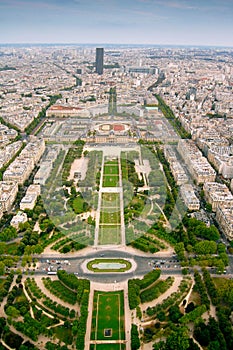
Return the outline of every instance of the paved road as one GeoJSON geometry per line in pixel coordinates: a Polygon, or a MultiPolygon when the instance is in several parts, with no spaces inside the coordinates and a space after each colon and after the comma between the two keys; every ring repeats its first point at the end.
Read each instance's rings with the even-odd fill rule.
{"type": "Polygon", "coordinates": [[[67,258],[68,257],[61,258],[61,255],[53,256],[52,259],[48,256],[38,257],[39,263],[38,269],[34,272],[37,274],[47,275],[49,266],[50,270],[54,271],[58,268],[64,269],[68,272],[78,274],[78,276],[87,278],[95,282],[108,283],[117,281],[118,282],[126,280],[130,278],[139,277],[144,275],[150,271],[156,266],[160,267],[163,274],[181,274],[181,267],[178,262],[176,257],[167,256],[167,257],[144,256],[132,254],[123,251],[109,250],[104,251],[95,251],[84,256],[79,256],[67,258]],[[106,273],[100,272],[102,273],[83,272],[82,265],[87,260],[96,258],[123,258],[135,260],[136,266],[134,271],[122,273],[111,273],[113,272],[106,273]]]}

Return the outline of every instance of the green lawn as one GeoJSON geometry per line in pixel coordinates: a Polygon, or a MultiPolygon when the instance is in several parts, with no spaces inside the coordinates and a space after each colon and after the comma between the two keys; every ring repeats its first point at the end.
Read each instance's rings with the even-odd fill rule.
{"type": "Polygon", "coordinates": [[[94,294],[93,308],[92,319],[92,323],[91,340],[125,340],[124,309],[124,298],[123,291],[111,292],[105,292],[95,291],[94,294]],[[105,336],[105,330],[110,330],[110,336],[105,336]]]}
{"type": "Polygon", "coordinates": [[[72,202],[72,207],[75,213],[78,214],[83,213],[84,211],[83,207],[84,201],[82,197],[81,196],[77,196],[72,202]]]}
{"type": "Polygon", "coordinates": [[[119,174],[119,170],[118,163],[116,165],[106,164],[104,166],[104,175],[117,175],[119,174]]]}
{"type": "Polygon", "coordinates": [[[120,244],[121,242],[121,226],[119,225],[100,225],[99,228],[99,243],[100,245],[111,244],[120,244]]]}
{"type": "Polygon", "coordinates": [[[68,345],[71,345],[72,343],[72,330],[71,328],[67,328],[63,326],[53,327],[53,331],[56,337],[61,341],[68,345]]]}
{"type": "Polygon", "coordinates": [[[128,260],[122,259],[118,259],[108,258],[110,259],[102,258],[97,258],[99,259],[95,259],[88,262],[87,267],[90,270],[96,272],[124,272],[129,270],[132,266],[132,265],[128,260]],[[119,263],[124,265],[124,267],[120,268],[116,268],[106,269],[102,268],[100,269],[96,267],[93,267],[93,265],[100,264],[102,263],[119,263]]]}
{"type": "Polygon", "coordinates": [[[103,187],[117,187],[119,182],[119,175],[104,175],[103,178],[103,187]]]}
{"type": "Polygon", "coordinates": [[[125,344],[117,344],[111,343],[113,344],[100,344],[94,345],[93,343],[90,347],[90,350],[125,350],[125,344]]]}
{"type": "Polygon", "coordinates": [[[106,210],[101,210],[100,215],[100,224],[120,224],[120,211],[111,211],[104,209],[106,210]]]}
{"type": "Polygon", "coordinates": [[[111,166],[115,165],[118,165],[118,159],[114,158],[116,159],[109,160],[105,160],[105,165],[113,165],[111,166]]]}
{"type": "Polygon", "coordinates": [[[120,204],[120,198],[119,193],[102,193],[102,200],[101,207],[110,208],[119,208],[120,204]]]}

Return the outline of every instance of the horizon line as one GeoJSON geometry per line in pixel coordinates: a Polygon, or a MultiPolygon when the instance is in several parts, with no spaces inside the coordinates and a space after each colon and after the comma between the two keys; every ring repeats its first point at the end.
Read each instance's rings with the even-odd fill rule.
{"type": "Polygon", "coordinates": [[[216,48],[233,48],[233,45],[218,45],[198,44],[167,44],[137,43],[105,43],[97,42],[93,43],[89,42],[79,43],[53,42],[17,42],[6,42],[4,43],[0,43],[0,46],[4,46],[9,45],[7,46],[30,45],[34,46],[47,45],[49,46],[54,45],[70,45],[68,46],[75,45],[80,45],[78,46],[88,45],[92,46],[95,45],[110,46],[108,45],[115,46],[147,46],[168,47],[195,47],[216,48]]]}

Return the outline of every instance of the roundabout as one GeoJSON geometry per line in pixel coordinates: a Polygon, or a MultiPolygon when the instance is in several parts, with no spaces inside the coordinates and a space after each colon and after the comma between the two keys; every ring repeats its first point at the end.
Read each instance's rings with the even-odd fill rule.
{"type": "Polygon", "coordinates": [[[84,262],[81,266],[81,270],[82,269],[84,273],[87,272],[96,274],[103,273],[109,274],[114,273],[130,273],[136,270],[137,266],[136,262],[132,259],[112,258],[97,258],[95,259],[89,259],[85,261],[84,262]]]}

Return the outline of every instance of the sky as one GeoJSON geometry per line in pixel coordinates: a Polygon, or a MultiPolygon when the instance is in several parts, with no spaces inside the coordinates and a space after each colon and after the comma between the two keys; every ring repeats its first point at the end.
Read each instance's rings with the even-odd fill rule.
{"type": "Polygon", "coordinates": [[[233,46],[233,0],[0,0],[0,43],[75,43],[96,43],[175,45],[233,46]]]}

